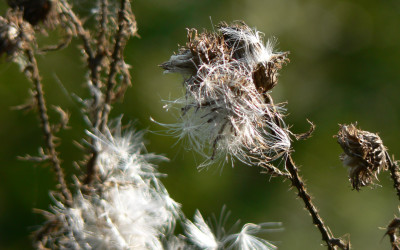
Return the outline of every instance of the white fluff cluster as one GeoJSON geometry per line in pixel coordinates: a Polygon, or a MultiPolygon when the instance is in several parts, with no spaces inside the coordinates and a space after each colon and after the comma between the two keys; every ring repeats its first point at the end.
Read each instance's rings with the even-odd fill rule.
{"type": "Polygon", "coordinates": [[[268,93],[276,83],[277,71],[286,60],[284,53],[274,53],[270,42],[264,45],[261,34],[245,25],[241,24],[232,26],[221,25],[218,33],[206,33],[198,34],[192,30],[189,31],[189,41],[185,47],[181,49],[178,55],[173,55],[168,62],[161,65],[167,73],[177,72],[183,74],[186,78],[184,82],[186,94],[183,98],[167,103],[166,108],[178,108],[181,112],[179,124],[168,125],[162,124],[169,128],[171,133],[181,140],[187,140],[189,149],[193,149],[208,158],[201,166],[205,166],[217,159],[227,160],[234,157],[247,164],[273,161],[281,156],[290,149],[291,142],[282,115],[284,108],[273,103],[268,93]]]}
{"type": "Polygon", "coordinates": [[[193,223],[186,219],[180,209],[180,205],[171,198],[159,179],[160,175],[154,165],[148,162],[165,158],[153,154],[143,153],[142,134],[132,132],[121,135],[120,130],[121,125],[116,125],[116,131],[112,134],[107,130],[107,134],[90,135],[93,139],[93,145],[99,153],[97,164],[100,178],[94,185],[94,190],[85,192],[77,191],[74,195],[71,208],[54,198],[55,205],[51,206],[51,213],[46,213],[48,221],[39,232],[46,235],[41,238],[38,248],[67,249],[162,249],[170,250],[187,249],[276,249],[273,245],[267,241],[252,235],[260,231],[260,225],[246,224],[239,234],[224,235],[224,228],[220,225],[215,233],[205,222],[199,212],[197,212],[193,223]],[[187,235],[173,235],[176,222],[182,223],[187,235]]]}
{"type": "Polygon", "coordinates": [[[210,226],[205,221],[199,211],[196,211],[194,218],[194,223],[188,220],[186,221],[185,225],[186,233],[192,244],[201,249],[210,250],[225,249],[229,249],[252,250],[250,249],[265,250],[276,249],[278,248],[266,240],[254,236],[255,234],[263,232],[273,232],[280,231],[281,223],[265,223],[258,225],[249,223],[244,225],[239,233],[230,234],[225,232],[223,225],[217,225],[216,232],[213,232],[210,226]],[[266,227],[274,227],[268,229],[266,227]]]}
{"type": "Polygon", "coordinates": [[[160,175],[149,161],[163,157],[150,154],[142,154],[143,148],[140,133],[128,133],[121,136],[118,131],[113,135],[109,134],[103,135],[91,135],[94,141],[94,145],[99,152],[98,164],[101,180],[93,193],[85,194],[78,192],[74,195],[73,206],[68,208],[58,201],[52,209],[57,221],[61,224],[62,229],[52,239],[54,246],[67,249],[163,249],[162,242],[166,235],[170,234],[180,213],[180,206],[169,195],[167,191],[158,178],[160,175]]]}

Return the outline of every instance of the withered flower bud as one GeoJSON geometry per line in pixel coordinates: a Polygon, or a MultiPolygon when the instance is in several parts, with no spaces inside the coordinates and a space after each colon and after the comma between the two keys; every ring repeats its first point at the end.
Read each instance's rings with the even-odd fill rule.
{"type": "Polygon", "coordinates": [[[16,10],[23,11],[23,19],[30,23],[31,25],[35,25],[39,23],[41,21],[45,21],[47,18],[51,10],[52,6],[52,1],[48,0],[7,0],[8,5],[13,9],[16,10]]]}
{"type": "Polygon", "coordinates": [[[387,169],[386,149],[384,146],[382,141],[378,135],[370,132],[357,129],[355,125],[352,124],[348,125],[340,125],[340,129],[337,135],[338,142],[344,151],[339,157],[345,166],[349,167],[349,178],[354,189],[358,190],[363,186],[367,186],[377,180],[377,175],[382,171],[387,169]]]}
{"type": "Polygon", "coordinates": [[[34,39],[33,35],[33,31],[30,24],[23,21],[22,18],[22,14],[19,12],[9,11],[5,18],[0,16],[0,55],[5,53],[9,56],[13,56],[19,51],[27,46],[27,43],[34,39]]]}

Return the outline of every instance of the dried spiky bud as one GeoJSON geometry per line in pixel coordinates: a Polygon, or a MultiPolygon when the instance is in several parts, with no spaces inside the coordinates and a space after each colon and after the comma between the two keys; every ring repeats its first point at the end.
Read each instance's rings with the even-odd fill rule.
{"type": "Polygon", "coordinates": [[[23,11],[23,19],[30,23],[31,25],[35,25],[42,21],[46,20],[51,10],[53,5],[52,1],[48,0],[7,0],[8,5],[13,9],[23,11]]]}
{"type": "Polygon", "coordinates": [[[352,124],[348,125],[340,125],[340,129],[337,135],[338,142],[344,151],[339,157],[345,166],[349,167],[349,178],[354,189],[358,190],[363,186],[367,186],[375,181],[379,172],[387,169],[386,149],[384,146],[382,141],[378,135],[370,132],[357,129],[355,125],[352,124]]]}
{"type": "Polygon", "coordinates": [[[33,35],[33,31],[31,25],[23,21],[21,12],[8,11],[5,18],[0,16],[0,55],[5,53],[9,56],[13,56],[21,50],[26,48],[28,45],[28,43],[34,39],[33,35]]]}
{"type": "Polygon", "coordinates": [[[200,34],[194,29],[188,29],[188,41],[185,47],[180,48],[179,54],[171,56],[170,60],[160,65],[168,73],[180,73],[186,77],[184,84],[186,91],[186,96],[173,102],[171,106],[178,104],[180,106],[182,123],[170,127],[179,138],[189,137],[191,148],[205,155],[211,155],[210,160],[223,157],[234,156],[245,163],[250,164],[273,161],[288,152],[290,145],[289,133],[282,118],[283,107],[274,104],[268,93],[277,83],[277,73],[286,59],[287,53],[274,53],[271,42],[263,43],[261,33],[240,22],[230,25],[223,23],[218,26],[217,32],[204,32],[200,34]]]}

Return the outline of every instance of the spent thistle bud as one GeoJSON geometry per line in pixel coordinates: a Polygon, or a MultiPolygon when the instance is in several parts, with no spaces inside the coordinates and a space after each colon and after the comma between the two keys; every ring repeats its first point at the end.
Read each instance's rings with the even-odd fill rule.
{"type": "Polygon", "coordinates": [[[357,129],[355,125],[352,124],[348,125],[340,125],[340,129],[337,135],[338,141],[344,152],[339,156],[344,165],[349,168],[349,178],[354,189],[358,190],[363,186],[367,186],[377,180],[377,175],[382,171],[387,169],[386,149],[384,146],[382,141],[378,135],[370,132],[357,129]]]}
{"type": "Polygon", "coordinates": [[[34,39],[33,35],[33,31],[31,25],[23,21],[21,12],[8,11],[5,18],[0,16],[0,55],[5,53],[9,56],[14,56],[23,49],[27,47],[30,41],[34,39]]]}
{"type": "Polygon", "coordinates": [[[206,31],[200,34],[194,29],[188,29],[188,41],[185,46],[180,48],[179,53],[171,56],[170,60],[160,65],[168,73],[180,73],[185,77],[184,84],[186,91],[185,97],[171,102],[166,108],[178,106],[181,112],[181,123],[174,125],[167,125],[178,138],[182,139],[187,137],[191,148],[210,158],[202,165],[206,165],[215,159],[235,157],[247,164],[271,162],[288,152],[290,147],[289,133],[282,118],[284,109],[281,105],[275,105],[268,93],[276,84],[278,71],[287,60],[287,53],[274,53],[271,42],[263,43],[262,34],[241,22],[230,25],[223,23],[219,25],[217,31],[211,33],[206,31]]]}
{"type": "Polygon", "coordinates": [[[41,21],[47,20],[46,19],[52,8],[52,1],[48,0],[7,0],[8,5],[13,9],[15,10],[19,10],[23,11],[23,18],[32,25],[35,25],[41,21]]]}

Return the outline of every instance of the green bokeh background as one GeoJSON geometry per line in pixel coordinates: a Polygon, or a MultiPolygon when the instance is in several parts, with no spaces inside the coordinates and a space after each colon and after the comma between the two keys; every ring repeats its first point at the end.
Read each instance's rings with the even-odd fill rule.
{"type": "MultiPolygon", "coordinates": [[[[278,38],[277,51],[290,51],[291,62],[282,69],[279,83],[272,94],[276,102],[288,101],[287,123],[293,126],[292,131],[300,133],[308,129],[307,118],[317,125],[314,136],[307,141],[293,142],[294,156],[322,217],[336,237],[349,234],[354,249],[390,249],[387,237],[382,240],[385,231],[379,227],[385,227],[398,211],[398,200],[387,172],[380,175],[380,187],[363,189],[359,192],[353,191],[347,179],[347,172],[338,159],[341,149],[332,136],[337,133],[339,123],[358,122],[362,129],[379,133],[390,152],[400,157],[400,74],[399,70],[400,50],[400,2],[396,0],[379,1],[287,0],[201,0],[138,0],[131,3],[137,19],[140,37],[131,40],[126,49],[126,60],[132,67],[133,86],[127,91],[124,103],[117,103],[112,112],[113,118],[123,113],[123,122],[135,121],[135,128],[156,131],[146,135],[148,151],[166,155],[171,161],[160,164],[160,171],[169,175],[163,181],[173,198],[180,203],[187,217],[191,218],[197,208],[206,217],[220,212],[224,203],[232,213],[231,219],[257,223],[272,221],[281,221],[286,229],[280,233],[266,234],[265,238],[272,240],[282,249],[324,249],[319,232],[311,223],[311,219],[287,181],[260,174],[261,170],[236,163],[234,169],[226,165],[221,175],[216,168],[200,172],[195,168],[199,158],[192,152],[185,151],[176,139],[158,134],[163,128],[150,121],[150,117],[165,123],[174,122],[173,115],[164,111],[162,101],[182,95],[181,77],[177,75],[164,75],[157,65],[166,60],[186,39],[186,27],[213,29],[211,25],[224,21],[244,20],[249,25],[265,33],[266,38],[274,37],[278,38]]],[[[36,114],[12,110],[10,107],[23,103],[28,97],[29,83],[14,64],[2,62],[0,66],[0,179],[0,249],[29,249],[31,245],[29,236],[43,221],[42,215],[33,213],[33,208],[47,209],[51,203],[48,192],[55,189],[55,177],[49,168],[17,160],[17,156],[37,154],[42,138],[36,114]]],[[[72,142],[81,139],[86,127],[79,113],[79,106],[71,94],[86,95],[84,62],[78,49],[79,41],[75,40],[67,49],[38,57],[48,103],[61,106],[71,112],[71,129],[60,132],[61,143],[59,147],[69,181],[76,170],[71,163],[82,159],[82,153],[72,142]]],[[[76,10],[82,15],[90,15],[94,0],[75,1],[76,10]]],[[[1,14],[5,13],[6,7],[3,1],[0,6],[1,14]]],[[[56,120],[56,114],[51,111],[51,116],[56,120]]]]}

